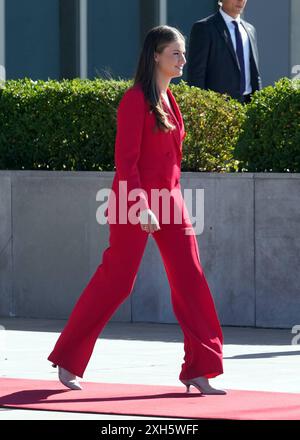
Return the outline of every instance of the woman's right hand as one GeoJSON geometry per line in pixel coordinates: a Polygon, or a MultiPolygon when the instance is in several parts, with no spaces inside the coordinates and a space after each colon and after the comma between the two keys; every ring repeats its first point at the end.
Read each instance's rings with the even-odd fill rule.
{"type": "Polygon", "coordinates": [[[156,216],[155,215],[152,210],[148,209],[143,209],[145,210],[140,211],[139,218],[142,230],[146,232],[152,233],[160,229],[159,223],[156,216]]]}

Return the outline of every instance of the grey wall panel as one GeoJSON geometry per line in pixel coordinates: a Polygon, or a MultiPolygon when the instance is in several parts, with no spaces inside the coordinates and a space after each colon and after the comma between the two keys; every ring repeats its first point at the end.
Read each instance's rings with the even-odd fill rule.
{"type": "Polygon", "coordinates": [[[220,174],[219,178],[215,177],[216,190],[213,198],[215,204],[214,208],[216,221],[214,225],[215,233],[215,244],[216,254],[213,262],[212,279],[217,304],[219,305],[220,318],[223,325],[255,326],[255,289],[254,266],[255,257],[254,252],[254,182],[252,173],[236,174],[230,172],[229,176],[220,174]]]}
{"type": "Polygon", "coordinates": [[[25,1],[21,0],[10,0],[6,2],[6,57],[7,79],[15,79],[27,76],[35,80],[42,79],[47,80],[48,78],[59,79],[59,0],[29,0],[25,1]]]}
{"type": "Polygon", "coordinates": [[[5,0],[0,0],[0,81],[5,80],[6,76],[5,67],[5,53],[6,49],[5,34],[5,25],[6,27],[5,18],[5,0]]]}
{"type": "Polygon", "coordinates": [[[299,26],[300,20],[300,0],[291,0],[291,24],[290,22],[291,30],[291,67],[294,68],[292,74],[293,78],[296,74],[299,79],[300,75],[300,24],[299,26]]]}
{"type": "MultiPolygon", "coordinates": [[[[213,0],[184,0],[186,1],[178,0],[168,0],[168,25],[173,26],[179,29],[186,37],[186,49],[188,52],[188,45],[189,37],[192,26],[194,22],[206,17],[216,12],[218,8],[217,1],[213,0]]],[[[172,83],[178,83],[181,79],[186,80],[186,65],[183,74],[181,78],[172,79],[172,83]]]]}
{"type": "MultiPolygon", "coordinates": [[[[300,174],[266,173],[225,174],[188,172],[182,174],[182,190],[204,188],[204,229],[197,237],[202,265],[223,325],[228,325],[290,328],[297,323],[300,314],[299,265],[300,245],[299,238],[300,174]]],[[[109,242],[109,225],[98,225],[95,216],[99,204],[96,200],[96,193],[101,188],[110,188],[114,173],[25,171],[0,172],[0,315],[59,319],[68,317],[74,304],[103,258],[103,252],[109,242]]],[[[131,297],[127,298],[110,319],[122,321],[177,322],[172,309],[170,287],[159,251],[153,239],[149,238],[146,250],[131,297]]]]}
{"type": "MultiPolygon", "coordinates": [[[[17,316],[24,317],[55,318],[61,319],[68,317],[77,299],[89,281],[96,269],[101,264],[103,251],[108,244],[108,225],[98,225],[96,218],[96,211],[99,204],[96,200],[96,192],[104,186],[110,188],[112,179],[102,179],[102,185],[95,173],[71,173],[57,172],[50,173],[30,172],[15,172],[12,184],[12,205],[14,236],[13,244],[14,264],[14,270],[17,275],[14,280],[14,293],[17,316]]],[[[114,319],[130,321],[131,317],[130,299],[117,310],[114,319]]]]}
{"type": "Polygon", "coordinates": [[[166,273],[160,253],[154,239],[149,236],[147,245],[138,274],[132,298],[132,322],[155,322],[176,323],[177,321],[172,308],[170,287],[168,281],[166,273]]]}
{"type": "Polygon", "coordinates": [[[0,177],[0,316],[14,316],[14,308],[12,292],[12,282],[13,278],[12,271],[12,229],[11,206],[11,181],[10,172],[2,171],[0,177]]]}
{"type": "Polygon", "coordinates": [[[290,64],[290,0],[263,0],[249,0],[245,9],[244,18],[255,26],[257,31],[260,60],[260,67],[262,78],[263,86],[271,85],[280,78],[284,76],[290,77],[291,73],[290,64]]]}
{"type": "Polygon", "coordinates": [[[255,204],[256,232],[256,300],[257,326],[270,327],[283,327],[287,328],[300,323],[300,220],[300,185],[299,174],[286,175],[274,173],[273,178],[265,173],[256,174],[255,204]]]}
{"type": "MultiPolygon", "coordinates": [[[[29,0],[25,2],[21,0],[8,0],[5,7],[5,55],[7,79],[27,76],[36,79],[60,79],[60,51],[59,0],[29,0]]],[[[140,0],[88,0],[88,75],[91,79],[97,76],[119,78],[133,78],[140,50],[141,22],[140,18],[141,8],[140,0]]],[[[258,33],[261,71],[264,87],[284,76],[291,76],[292,65],[298,64],[299,45],[296,40],[298,22],[300,17],[295,16],[298,12],[297,0],[264,0],[249,0],[245,11],[244,18],[255,25],[258,33]]],[[[187,51],[190,31],[194,22],[215,12],[218,8],[217,0],[168,0],[167,24],[178,27],[187,38],[187,51]]],[[[181,78],[186,80],[186,68],[181,78]]],[[[181,79],[174,79],[176,84],[181,79]]]]}
{"type": "Polygon", "coordinates": [[[138,59],[140,44],[140,17],[139,0],[132,0],[124,2],[123,0],[89,0],[88,7],[88,40],[89,44],[88,55],[88,74],[89,78],[99,77],[118,79],[118,76],[125,78],[130,78],[134,75],[138,59]]]}

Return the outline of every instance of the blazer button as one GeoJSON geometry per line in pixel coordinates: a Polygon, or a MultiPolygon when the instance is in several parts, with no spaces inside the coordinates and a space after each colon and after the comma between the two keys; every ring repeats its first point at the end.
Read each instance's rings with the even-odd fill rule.
{"type": "Polygon", "coordinates": [[[165,154],[169,157],[171,154],[171,152],[169,151],[165,154]]]}

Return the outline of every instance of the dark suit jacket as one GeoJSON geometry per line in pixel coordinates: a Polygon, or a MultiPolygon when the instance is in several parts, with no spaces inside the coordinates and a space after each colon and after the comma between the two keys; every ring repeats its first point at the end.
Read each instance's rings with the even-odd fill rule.
{"type": "MultiPolygon", "coordinates": [[[[240,69],[238,59],[232,43],[230,33],[220,11],[202,20],[197,21],[193,24],[190,36],[187,65],[187,81],[189,85],[212,90],[222,93],[227,93],[235,99],[240,99],[240,69]]],[[[256,30],[252,25],[241,19],[241,23],[244,27],[249,37],[250,43],[250,67],[252,92],[262,89],[258,63],[258,54],[256,30]]]]}

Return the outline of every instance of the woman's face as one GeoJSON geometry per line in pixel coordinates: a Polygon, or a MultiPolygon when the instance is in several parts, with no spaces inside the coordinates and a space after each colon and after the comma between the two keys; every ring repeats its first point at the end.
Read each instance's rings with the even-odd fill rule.
{"type": "Polygon", "coordinates": [[[185,43],[181,39],[174,42],[165,47],[162,53],[155,52],[155,56],[156,68],[160,73],[169,78],[172,78],[182,76],[183,71],[183,67],[186,63],[185,53],[185,43]]]}

